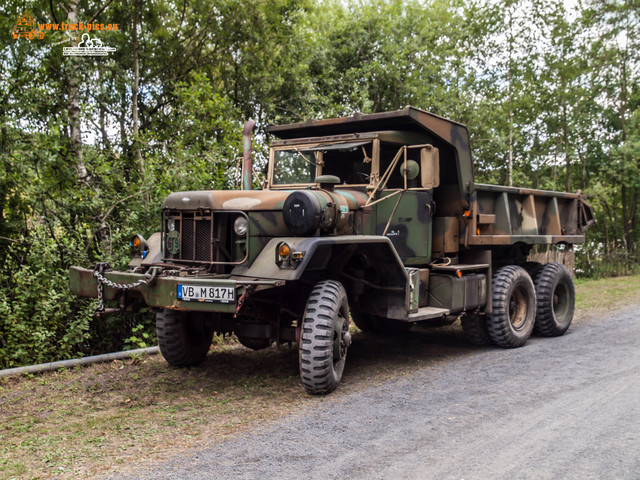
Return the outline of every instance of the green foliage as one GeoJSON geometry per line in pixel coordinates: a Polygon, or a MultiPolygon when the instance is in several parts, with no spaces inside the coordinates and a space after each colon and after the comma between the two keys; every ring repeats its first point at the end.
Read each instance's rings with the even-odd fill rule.
{"type": "Polygon", "coordinates": [[[132,335],[125,339],[125,350],[130,350],[143,348],[147,348],[151,344],[155,343],[155,339],[149,332],[145,331],[145,325],[140,324],[134,326],[131,331],[132,335]]]}
{"type": "Polygon", "coordinates": [[[67,269],[61,268],[64,263],[63,257],[66,252],[82,251],[81,246],[69,237],[55,238],[46,225],[36,224],[31,227],[29,237],[22,237],[7,249],[4,268],[0,272],[0,283],[3,293],[0,299],[0,369],[28,363],[39,363],[59,359],[71,358],[79,354],[79,346],[84,340],[88,331],[92,302],[73,298],[68,291],[67,269]]]}

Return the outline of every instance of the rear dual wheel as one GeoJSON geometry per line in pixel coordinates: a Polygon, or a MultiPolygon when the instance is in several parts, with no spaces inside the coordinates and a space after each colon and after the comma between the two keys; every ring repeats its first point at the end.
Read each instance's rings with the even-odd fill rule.
{"type": "Polygon", "coordinates": [[[535,286],[537,297],[537,314],[535,322],[535,328],[537,332],[544,336],[550,337],[563,335],[569,327],[573,317],[575,305],[575,290],[571,273],[565,265],[558,263],[549,263],[540,269],[535,280],[535,286]]]}
{"type": "Polygon", "coordinates": [[[527,271],[521,267],[512,265],[500,268],[494,275],[492,285],[492,312],[487,319],[487,328],[490,338],[496,345],[506,348],[513,348],[522,346],[529,338],[533,330],[536,317],[536,296],[535,287],[531,278],[527,271]]]}
{"type": "MultiPolygon", "coordinates": [[[[510,265],[498,270],[493,279],[493,299],[492,312],[487,319],[486,332],[491,340],[498,346],[509,348],[522,346],[528,339],[534,329],[542,335],[550,337],[563,335],[569,327],[573,317],[575,305],[575,290],[571,273],[567,267],[559,263],[551,263],[544,265],[529,263],[522,267],[510,265]]],[[[467,320],[463,319],[463,329],[473,343],[485,345],[485,339],[481,316],[470,315],[467,320]]]]}

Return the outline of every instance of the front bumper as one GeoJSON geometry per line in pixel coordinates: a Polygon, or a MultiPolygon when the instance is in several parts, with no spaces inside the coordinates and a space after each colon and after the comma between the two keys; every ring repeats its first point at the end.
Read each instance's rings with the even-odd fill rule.
{"type": "MultiPolygon", "coordinates": [[[[165,276],[161,274],[156,276],[150,284],[142,285],[126,291],[127,295],[142,297],[148,307],[167,308],[178,310],[229,313],[236,313],[239,300],[249,287],[254,288],[258,287],[267,288],[283,285],[285,281],[275,280],[255,280],[236,277],[224,278],[184,276],[165,276]],[[186,301],[179,300],[177,296],[177,285],[186,283],[204,287],[232,287],[236,289],[235,302],[229,303],[186,301]]],[[[78,296],[98,298],[98,283],[93,270],[72,266],[69,273],[71,291],[78,296]]],[[[148,279],[147,275],[127,272],[107,271],[102,274],[110,281],[120,284],[132,284],[142,279],[148,279]]],[[[104,285],[104,300],[115,300],[124,291],[104,285]]]]}

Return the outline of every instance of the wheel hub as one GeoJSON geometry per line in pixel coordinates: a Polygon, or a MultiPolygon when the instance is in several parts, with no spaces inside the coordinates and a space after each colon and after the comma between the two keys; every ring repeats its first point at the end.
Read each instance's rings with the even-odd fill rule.
{"type": "Polygon", "coordinates": [[[348,324],[342,316],[339,316],[336,320],[334,330],[333,353],[333,357],[336,362],[345,356],[348,348],[350,345],[352,340],[351,335],[348,331],[348,324]]]}
{"type": "Polygon", "coordinates": [[[519,330],[523,327],[526,321],[527,311],[526,293],[520,288],[516,288],[511,295],[509,303],[509,319],[514,329],[519,330]]]}
{"type": "Polygon", "coordinates": [[[564,320],[568,310],[569,306],[569,294],[567,286],[560,282],[555,288],[554,292],[553,297],[552,307],[554,315],[560,320],[564,320]]]}

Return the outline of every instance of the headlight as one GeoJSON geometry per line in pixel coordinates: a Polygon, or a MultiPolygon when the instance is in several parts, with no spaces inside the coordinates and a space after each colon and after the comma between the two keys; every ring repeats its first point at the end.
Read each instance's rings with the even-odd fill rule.
{"type": "Polygon", "coordinates": [[[238,216],[240,217],[237,217],[234,223],[234,230],[237,236],[243,237],[247,234],[248,226],[248,222],[247,218],[243,216],[238,216]]]}

